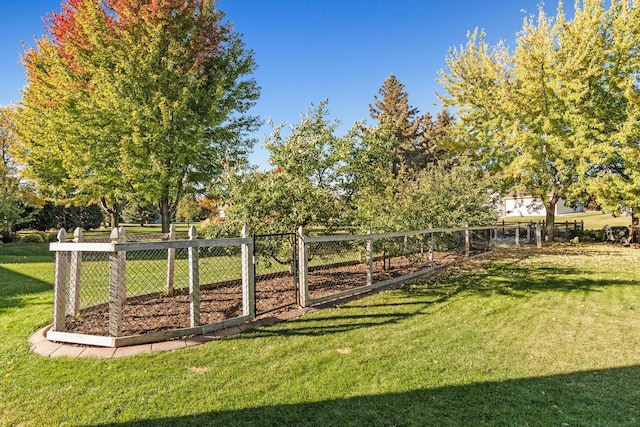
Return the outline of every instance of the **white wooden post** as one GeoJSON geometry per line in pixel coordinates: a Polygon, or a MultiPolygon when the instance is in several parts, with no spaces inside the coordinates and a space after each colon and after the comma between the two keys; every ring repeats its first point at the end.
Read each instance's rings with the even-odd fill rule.
{"type": "Polygon", "coordinates": [[[308,253],[304,238],[304,229],[301,225],[298,230],[298,247],[299,255],[298,259],[299,265],[299,281],[300,303],[300,307],[306,307],[309,298],[308,285],[308,253]]]}
{"type": "Polygon", "coordinates": [[[188,233],[189,239],[192,243],[188,250],[189,270],[189,282],[190,304],[190,327],[200,326],[200,295],[199,274],[199,270],[198,247],[196,243],[197,236],[197,232],[194,226],[191,226],[188,233]]]}
{"type": "MultiPolygon", "coordinates": [[[[68,306],[67,314],[75,316],[80,312],[80,299],[81,277],[82,252],[78,251],[71,252],[69,291],[69,298],[70,298],[68,306]]],[[[74,234],[73,242],[77,243],[82,241],[83,232],[79,226],[74,231],[73,236],[74,234]]]]}
{"type": "Polygon", "coordinates": [[[527,226],[527,243],[531,243],[532,241],[532,225],[531,221],[530,221],[527,226]]]}
{"type": "MultiPolygon", "coordinates": [[[[243,244],[241,249],[242,253],[242,282],[243,304],[243,316],[250,316],[251,319],[255,318],[255,288],[253,242],[247,244],[243,244]]],[[[242,237],[246,238],[250,237],[250,230],[247,224],[243,226],[242,233],[242,237]]]]}
{"type": "Polygon", "coordinates": [[[470,257],[470,237],[469,226],[468,221],[466,224],[465,222],[464,239],[464,252],[466,257],[470,257]]]}
{"type": "MultiPolygon", "coordinates": [[[[66,331],[65,318],[68,294],[67,284],[68,269],[67,252],[60,251],[56,251],[55,258],[54,301],[54,316],[52,330],[62,332],[66,331]]],[[[60,229],[57,236],[58,241],[62,243],[67,241],[67,234],[64,229],[60,229]]]]}
{"type": "MultiPolygon", "coordinates": [[[[428,260],[431,268],[434,268],[435,264],[434,263],[434,236],[432,231],[431,230],[430,233],[430,239],[428,255],[428,260]]],[[[431,224],[430,222],[428,227],[430,231],[433,227],[432,223],[431,224]]]]}
{"type": "MultiPolygon", "coordinates": [[[[365,257],[367,265],[367,275],[366,282],[367,286],[373,285],[373,243],[372,239],[367,239],[366,244],[366,255],[365,257]]],[[[371,234],[371,230],[369,227],[367,234],[371,234]]]]}
{"type": "Polygon", "coordinates": [[[518,247],[520,246],[520,228],[519,223],[516,223],[515,230],[515,246],[518,247]]]}
{"type": "MultiPolygon", "coordinates": [[[[118,337],[122,335],[122,319],[125,301],[126,301],[126,252],[122,251],[114,251],[109,253],[109,336],[118,337]]],[[[125,242],[125,232],[123,226],[112,230],[110,237],[112,244],[121,243],[125,242]]]]}
{"type": "MultiPolygon", "coordinates": [[[[175,258],[176,248],[168,248],[167,265],[167,275],[166,279],[167,289],[167,296],[174,296],[174,288],[175,266],[175,258]]],[[[175,240],[175,225],[171,224],[169,229],[168,240],[171,241],[175,240]]]]}
{"type": "Polygon", "coordinates": [[[536,244],[538,248],[541,248],[542,246],[542,229],[540,221],[535,224],[536,238],[536,244]]]}

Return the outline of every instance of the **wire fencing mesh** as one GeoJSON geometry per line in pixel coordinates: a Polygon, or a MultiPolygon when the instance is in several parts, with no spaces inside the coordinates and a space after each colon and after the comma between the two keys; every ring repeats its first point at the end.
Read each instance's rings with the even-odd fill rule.
{"type": "MultiPolygon", "coordinates": [[[[68,271],[64,285],[66,306],[65,329],[69,332],[109,336],[110,301],[115,297],[110,293],[110,283],[113,279],[114,257],[122,257],[125,267],[123,280],[126,286],[125,299],[122,303],[121,334],[125,336],[191,327],[191,308],[189,247],[123,250],[116,255],[108,252],[60,252],[61,256],[67,257],[68,271]]],[[[240,244],[208,247],[205,243],[204,247],[191,249],[196,254],[200,300],[200,323],[206,325],[243,315],[242,266],[240,244]]]]}
{"type": "MultiPolygon", "coordinates": [[[[197,261],[197,275],[199,286],[199,324],[211,324],[242,316],[244,312],[242,244],[246,243],[200,240],[191,247],[184,243],[159,243],[167,237],[156,234],[147,249],[142,249],[139,244],[126,251],[126,244],[118,246],[124,250],[116,254],[98,251],[62,251],[57,254],[65,257],[68,273],[64,275],[65,305],[65,327],[67,331],[85,334],[110,335],[110,303],[119,298],[113,291],[114,284],[121,280],[127,286],[122,303],[121,334],[125,336],[191,327],[194,298],[189,287],[195,271],[190,268],[190,260],[197,261]],[[114,266],[121,266],[120,276],[114,278],[114,266]]],[[[299,251],[297,234],[255,235],[251,241],[254,249],[255,313],[261,314],[299,303],[300,286],[308,286],[308,299],[326,298],[414,273],[419,274],[490,250],[498,241],[515,239],[514,228],[494,226],[369,235],[355,235],[317,236],[306,238],[304,251],[299,251]],[[306,283],[298,283],[298,253],[305,253],[306,283]]],[[[146,240],[127,236],[128,242],[146,240]]]]}

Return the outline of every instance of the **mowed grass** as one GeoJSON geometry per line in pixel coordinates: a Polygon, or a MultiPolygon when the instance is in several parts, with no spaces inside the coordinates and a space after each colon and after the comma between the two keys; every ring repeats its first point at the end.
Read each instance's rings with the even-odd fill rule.
{"type": "Polygon", "coordinates": [[[499,253],[485,261],[476,261],[423,282],[407,285],[291,321],[257,329],[197,347],[165,353],[154,353],[119,359],[49,359],[30,353],[27,338],[37,328],[51,321],[53,266],[46,251],[25,255],[19,245],[0,246],[0,425],[155,425],[335,425],[372,426],[405,425],[622,426],[640,424],[640,285],[640,250],[602,245],[558,246],[499,253]]]}
{"type": "MultiPolygon", "coordinates": [[[[596,212],[586,212],[584,213],[558,215],[554,218],[556,223],[570,222],[569,223],[584,221],[584,226],[585,230],[601,230],[606,226],[631,226],[631,216],[619,216],[615,217],[608,213],[596,212]]],[[[501,218],[500,221],[504,220],[507,223],[517,223],[524,224],[531,221],[536,222],[545,220],[545,216],[526,216],[516,217],[514,216],[501,218]]]]}

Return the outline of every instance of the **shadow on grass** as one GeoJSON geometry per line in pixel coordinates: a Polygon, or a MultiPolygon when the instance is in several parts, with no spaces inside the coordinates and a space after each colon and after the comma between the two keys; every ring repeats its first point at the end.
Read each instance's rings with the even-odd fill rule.
{"type": "Polygon", "coordinates": [[[230,339],[251,339],[257,336],[295,336],[306,335],[313,336],[339,333],[360,329],[398,323],[419,315],[434,314],[449,301],[461,295],[477,296],[490,298],[496,295],[503,295],[516,298],[530,298],[543,292],[578,292],[584,294],[601,292],[604,287],[634,285],[639,283],[634,280],[609,280],[601,278],[588,278],[589,272],[578,268],[541,266],[533,268],[521,264],[531,254],[521,253],[516,259],[505,262],[500,257],[489,263],[475,262],[475,266],[453,266],[441,273],[428,279],[400,286],[394,290],[384,302],[371,304],[369,299],[364,298],[374,292],[357,295],[343,300],[321,304],[320,308],[339,307],[335,310],[323,312],[321,316],[305,316],[273,328],[260,328],[227,338],[230,339]]]}
{"type": "MultiPolygon", "coordinates": [[[[52,284],[22,274],[2,267],[0,267],[0,314],[10,309],[26,307],[28,305],[34,305],[32,295],[52,290],[52,284]]],[[[50,304],[50,300],[42,303],[50,304]]]]}
{"type": "MultiPolygon", "coordinates": [[[[107,425],[128,426],[255,426],[306,425],[310,426],[333,425],[348,426],[432,425],[440,426],[487,425],[542,426],[553,425],[614,426],[637,425],[640,421],[640,367],[628,367],[541,377],[422,389],[405,392],[292,404],[278,404],[245,408],[236,410],[203,412],[193,415],[141,420],[107,425]]],[[[198,408],[184,408],[186,412],[198,408]]]]}

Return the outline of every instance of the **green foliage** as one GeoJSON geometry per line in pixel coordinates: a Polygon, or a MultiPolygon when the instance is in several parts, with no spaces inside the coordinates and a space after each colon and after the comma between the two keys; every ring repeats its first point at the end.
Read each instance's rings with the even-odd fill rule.
{"type": "Polygon", "coordinates": [[[159,217],[159,213],[158,208],[155,204],[147,202],[139,203],[135,202],[128,203],[123,212],[123,218],[125,222],[143,225],[150,223],[154,223],[159,217]]]}
{"type": "Polygon", "coordinates": [[[0,231],[3,240],[8,239],[14,230],[16,224],[19,224],[24,216],[24,211],[25,203],[34,198],[23,183],[20,180],[17,166],[14,161],[15,151],[17,147],[17,143],[14,132],[14,126],[11,117],[14,111],[11,107],[0,107],[0,231]]]}
{"type": "Polygon", "coordinates": [[[397,80],[396,76],[391,74],[384,82],[379,91],[380,99],[376,95],[374,105],[369,105],[371,117],[377,121],[377,125],[368,131],[375,133],[376,137],[386,142],[387,148],[390,152],[390,165],[392,176],[397,178],[403,168],[413,174],[421,170],[428,164],[446,157],[448,135],[454,122],[453,117],[445,110],[439,113],[435,122],[429,112],[418,117],[418,109],[409,105],[408,96],[404,84],[397,80]]]}
{"type": "Polygon", "coordinates": [[[469,162],[463,162],[459,165],[451,168],[440,165],[432,165],[420,173],[415,180],[407,183],[406,192],[404,196],[405,204],[399,208],[398,218],[404,228],[417,230],[426,228],[431,224],[435,227],[460,227],[468,223],[470,226],[491,224],[497,220],[496,205],[496,195],[491,193],[489,189],[493,186],[494,180],[483,175],[483,172],[473,168],[469,162]]]}
{"type": "Polygon", "coordinates": [[[28,234],[22,237],[21,241],[25,243],[43,243],[43,239],[41,235],[36,233],[31,233],[33,234],[28,234]]]}
{"type": "Polygon", "coordinates": [[[298,227],[320,226],[329,230],[344,223],[348,218],[356,191],[356,176],[353,169],[348,166],[348,159],[352,153],[350,149],[352,141],[348,136],[341,138],[334,135],[337,122],[329,122],[326,117],[328,113],[325,101],[308,111],[299,124],[291,126],[289,136],[283,136],[283,125],[275,127],[271,136],[267,138],[265,145],[270,154],[270,161],[275,170],[264,172],[252,171],[238,175],[228,174],[224,187],[230,191],[226,196],[230,206],[223,223],[210,227],[213,235],[232,235],[237,236],[243,225],[248,224],[253,233],[294,232],[298,227]]]}
{"type": "MultiPolygon", "coordinates": [[[[555,205],[561,197],[569,201],[593,192],[594,176],[604,177],[618,174],[612,167],[615,152],[627,157],[629,147],[636,145],[638,124],[637,48],[639,41],[637,28],[640,8],[627,2],[614,2],[608,10],[602,2],[576,2],[575,19],[568,21],[560,4],[555,20],[546,16],[541,7],[537,17],[526,17],[513,52],[501,43],[491,47],[477,30],[470,34],[467,45],[451,50],[447,59],[447,71],[441,71],[440,80],[447,94],[441,97],[445,106],[458,107],[459,123],[459,148],[478,157],[487,169],[499,172],[508,188],[524,189],[534,196],[542,199],[547,209],[547,223],[552,225],[555,205]]],[[[615,196],[600,194],[598,200],[615,196]]],[[[547,233],[553,237],[552,228],[547,233]]]]}
{"type": "Polygon", "coordinates": [[[83,206],[55,204],[52,202],[46,202],[42,207],[38,208],[30,207],[28,210],[30,214],[30,220],[20,225],[22,229],[34,229],[40,231],[44,231],[52,229],[64,228],[67,230],[74,230],[77,226],[86,231],[98,228],[100,227],[104,218],[103,212],[99,204],[94,204],[83,206]]]}
{"type": "Polygon", "coordinates": [[[92,0],[65,0],[60,14],[53,14],[47,22],[50,35],[37,40],[36,47],[28,49],[23,58],[28,80],[18,117],[18,126],[24,149],[22,157],[32,176],[53,196],[85,201],[101,198],[116,221],[128,198],[159,204],[165,229],[169,220],[183,194],[185,186],[191,183],[207,183],[220,172],[222,163],[243,163],[253,142],[245,136],[257,126],[258,120],[246,113],[258,97],[259,89],[250,75],[254,69],[253,52],[245,50],[239,35],[233,31],[231,24],[223,23],[224,13],[216,8],[215,2],[171,0],[161,2],[114,0],[99,2],[92,0]]]}

